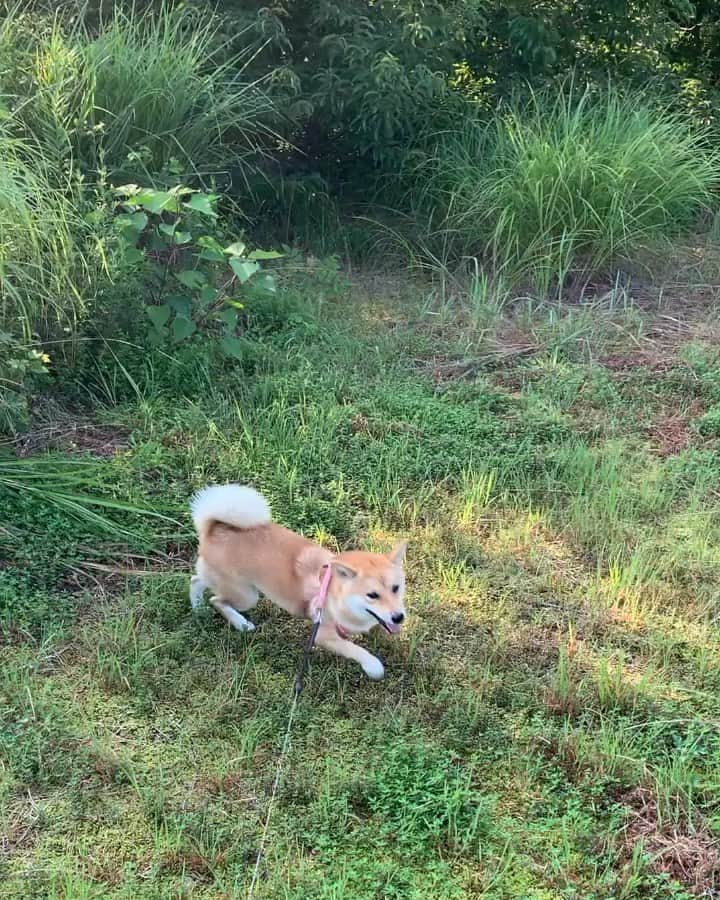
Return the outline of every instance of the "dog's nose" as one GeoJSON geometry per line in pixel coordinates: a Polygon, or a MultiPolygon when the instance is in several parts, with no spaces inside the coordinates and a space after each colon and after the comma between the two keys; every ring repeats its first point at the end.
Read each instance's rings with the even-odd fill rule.
{"type": "Polygon", "coordinates": [[[403,612],[400,612],[392,614],[391,619],[393,623],[398,624],[402,623],[405,617],[403,612]]]}

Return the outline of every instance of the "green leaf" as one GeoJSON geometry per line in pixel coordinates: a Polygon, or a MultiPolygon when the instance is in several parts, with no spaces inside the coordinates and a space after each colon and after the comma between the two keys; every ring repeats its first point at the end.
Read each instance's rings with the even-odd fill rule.
{"type": "Polygon", "coordinates": [[[224,252],[228,255],[235,257],[244,256],[246,249],[246,245],[241,240],[232,244],[225,248],[224,252]]]}
{"type": "Polygon", "coordinates": [[[147,225],[149,220],[147,214],[141,211],[137,211],[130,214],[125,214],[117,216],[115,220],[115,225],[128,240],[135,242],[147,225]]]}
{"type": "Polygon", "coordinates": [[[180,201],[177,195],[172,192],[158,191],[151,189],[145,189],[135,194],[132,198],[132,202],[140,206],[154,214],[158,214],[164,211],[172,211],[177,212],[180,207],[180,201]]]}
{"type": "Polygon", "coordinates": [[[180,184],[171,188],[168,193],[170,194],[179,201],[184,201],[184,199],[195,193],[199,192],[185,185],[180,184]]]}
{"type": "Polygon", "coordinates": [[[205,286],[207,282],[206,276],[200,271],[196,270],[182,270],[174,274],[177,280],[187,287],[193,290],[197,290],[205,286]]]}
{"type": "Polygon", "coordinates": [[[151,343],[155,346],[159,346],[164,343],[168,335],[168,328],[164,326],[161,328],[151,328],[148,335],[151,343]]]}
{"type": "Polygon", "coordinates": [[[137,184],[127,184],[116,188],[115,187],[114,194],[117,197],[133,197],[139,193],[140,193],[141,189],[137,184]]]}
{"type": "Polygon", "coordinates": [[[225,261],[225,255],[222,247],[214,237],[209,235],[205,235],[198,238],[197,243],[203,250],[199,255],[200,259],[212,261],[225,261]]]}
{"type": "Polygon", "coordinates": [[[182,163],[175,157],[171,157],[168,162],[167,166],[169,173],[178,176],[182,174],[184,170],[182,163]]]}
{"type": "Polygon", "coordinates": [[[236,337],[227,334],[222,337],[220,344],[220,348],[226,355],[236,359],[243,359],[243,342],[236,337]]]}
{"type": "Polygon", "coordinates": [[[216,300],[219,294],[218,290],[210,285],[205,285],[200,291],[200,300],[204,303],[211,303],[216,300]]]}
{"type": "Polygon", "coordinates": [[[190,318],[192,306],[192,300],[189,296],[178,294],[174,294],[167,297],[167,304],[175,311],[177,316],[188,318],[190,318]]]}
{"type": "Polygon", "coordinates": [[[257,249],[248,253],[248,259],[253,260],[268,260],[282,258],[283,254],[276,251],[268,251],[257,249]]]}
{"type": "Polygon", "coordinates": [[[211,194],[195,193],[184,205],[195,211],[213,218],[217,218],[217,214],[214,207],[220,195],[211,194]]]}
{"type": "Polygon", "coordinates": [[[191,319],[180,316],[176,316],[172,323],[171,330],[173,341],[179,342],[188,338],[196,331],[196,323],[191,319]]]}
{"type": "Polygon", "coordinates": [[[228,332],[232,331],[236,328],[239,316],[237,309],[227,308],[220,311],[217,315],[217,319],[225,324],[228,332]]]}
{"type": "Polygon", "coordinates": [[[169,319],[171,314],[171,308],[166,303],[158,306],[146,306],[146,312],[151,321],[156,328],[160,329],[166,324],[169,319]]]}
{"type": "Polygon", "coordinates": [[[144,260],[144,253],[139,249],[135,247],[128,247],[124,250],[123,257],[125,262],[134,265],[144,260]]]}
{"type": "Polygon", "coordinates": [[[166,237],[161,235],[156,228],[151,228],[146,237],[146,248],[153,251],[164,251],[167,249],[169,242],[166,237]]]}
{"type": "Polygon", "coordinates": [[[231,258],[229,261],[231,267],[241,284],[245,282],[260,269],[258,262],[245,261],[235,258],[231,258]]]}
{"type": "Polygon", "coordinates": [[[276,293],[277,289],[275,277],[268,273],[263,273],[253,280],[252,285],[252,290],[255,292],[276,293]]]}
{"type": "Polygon", "coordinates": [[[179,221],[175,221],[173,224],[161,224],[158,226],[159,232],[171,238],[171,242],[176,245],[183,244],[190,242],[192,236],[189,232],[177,230],[179,226],[179,221]]]}

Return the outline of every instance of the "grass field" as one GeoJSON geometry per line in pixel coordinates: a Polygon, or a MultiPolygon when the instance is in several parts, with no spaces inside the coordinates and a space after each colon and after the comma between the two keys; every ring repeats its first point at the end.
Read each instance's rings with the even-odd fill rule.
{"type": "Polygon", "coordinates": [[[319,652],[314,654],[273,816],[258,898],[635,898],[715,896],[720,882],[720,643],[717,625],[720,608],[720,375],[716,295],[687,264],[669,285],[614,287],[581,304],[506,303],[482,283],[468,296],[398,277],[343,279],[324,268],[303,270],[254,312],[242,363],[207,366],[200,351],[146,354],[113,344],[35,410],[33,429],[0,458],[0,607],[5,625],[0,655],[1,894],[3,898],[235,898],[247,892],[308,626],[261,602],[252,635],[234,633],[210,608],[192,615],[187,595],[194,541],[186,503],[194,490],[211,481],[251,482],[267,494],[278,520],[334,547],[388,548],[398,537],[408,537],[408,625],[396,639],[374,634],[366,640],[386,663],[386,680],[371,683],[355,665],[319,652]]]}

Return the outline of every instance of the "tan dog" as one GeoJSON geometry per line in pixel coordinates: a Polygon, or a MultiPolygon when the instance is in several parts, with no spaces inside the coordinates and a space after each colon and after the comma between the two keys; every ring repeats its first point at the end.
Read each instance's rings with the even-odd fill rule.
{"type": "Polygon", "coordinates": [[[400,543],[388,556],[362,551],[348,551],[335,556],[323,547],[273,522],[267,501],[253,488],[230,484],[205,487],[194,497],[191,504],[193,520],[199,536],[199,550],[195,576],[191,578],[190,599],[194,609],[200,604],[204,590],[209,587],[214,593],[210,602],[239,631],[250,631],[256,627],[241,614],[255,607],[261,592],[294,616],[311,616],[310,603],[318,593],[326,565],[331,565],[331,575],[322,623],[316,640],[319,645],[340,655],[358,662],[370,678],[381,679],[385,670],[380,660],[347,638],[354,634],[365,633],[379,623],[390,633],[397,633],[404,618],[405,581],[403,567],[406,543],[400,543]]]}

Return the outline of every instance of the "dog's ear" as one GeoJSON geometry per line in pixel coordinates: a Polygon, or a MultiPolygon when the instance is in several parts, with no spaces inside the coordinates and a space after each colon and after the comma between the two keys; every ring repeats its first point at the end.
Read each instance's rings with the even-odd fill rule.
{"type": "Polygon", "coordinates": [[[356,577],[357,573],[354,569],[347,565],[333,560],[331,562],[331,566],[335,574],[336,574],[342,578],[352,579],[356,577]]]}
{"type": "Polygon", "coordinates": [[[408,541],[400,541],[388,555],[389,560],[395,565],[403,565],[404,560],[408,545],[408,541]]]}

